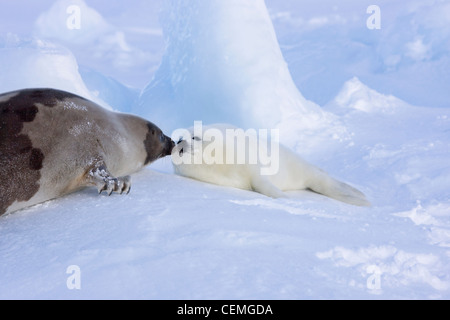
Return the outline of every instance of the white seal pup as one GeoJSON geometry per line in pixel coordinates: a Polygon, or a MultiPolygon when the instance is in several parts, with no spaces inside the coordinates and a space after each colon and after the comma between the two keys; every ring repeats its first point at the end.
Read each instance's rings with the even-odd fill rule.
{"type": "Polygon", "coordinates": [[[7,213],[61,196],[87,186],[96,186],[100,193],[105,190],[109,195],[113,192],[128,193],[130,189],[130,179],[128,175],[140,169],[158,158],[170,155],[174,142],[152,123],[136,116],[108,111],[92,102],[76,95],[67,92],[51,89],[25,89],[0,95],[0,215],[7,213]]]}
{"type": "Polygon", "coordinates": [[[363,193],[351,186],[335,179],[322,170],[306,161],[289,149],[273,141],[267,140],[253,132],[243,130],[228,124],[215,124],[195,130],[196,126],[190,129],[175,131],[171,138],[181,137],[172,151],[172,160],[176,174],[214,184],[255,191],[273,198],[287,197],[286,191],[302,190],[307,189],[346,203],[359,206],[371,206],[363,193]]]}

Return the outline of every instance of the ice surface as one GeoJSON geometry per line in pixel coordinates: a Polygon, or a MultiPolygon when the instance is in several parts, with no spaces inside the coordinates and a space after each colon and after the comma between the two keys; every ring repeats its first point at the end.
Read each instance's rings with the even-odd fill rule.
{"type": "Polygon", "coordinates": [[[449,1],[403,1],[381,0],[382,29],[374,32],[365,28],[367,3],[359,1],[266,1],[269,11],[262,1],[212,1],[201,5],[199,0],[163,2],[161,27],[154,21],[156,1],[98,1],[78,2],[86,17],[106,28],[92,39],[71,39],[65,30],[67,1],[48,2],[25,13],[15,23],[8,12],[22,12],[13,6],[21,1],[0,4],[0,91],[29,86],[52,86],[106,101],[122,111],[132,110],[170,131],[179,126],[191,126],[193,120],[229,122],[246,127],[279,127],[282,141],[337,178],[362,190],[374,205],[370,208],[352,207],[307,191],[292,192],[293,199],[271,199],[256,193],[210,185],[174,175],[169,157],[132,176],[134,186],[128,196],[100,196],[91,188],[0,218],[0,298],[22,298],[261,299],[344,298],[361,299],[448,299],[450,295],[450,184],[449,37],[449,1]],[[71,264],[80,267],[81,289],[70,290],[67,284],[71,264]],[[168,43],[160,67],[155,59],[162,51],[160,29],[168,43]],[[140,104],[133,104],[144,85],[143,74],[149,84],[142,92],[140,104]],[[120,31],[130,51],[118,45],[120,31]],[[130,82],[142,83],[137,89],[129,88],[130,82]],[[117,64],[113,61],[128,61],[133,65],[117,64]],[[54,29],[52,19],[61,27],[54,29]],[[124,60],[116,60],[123,53],[124,60]]]}

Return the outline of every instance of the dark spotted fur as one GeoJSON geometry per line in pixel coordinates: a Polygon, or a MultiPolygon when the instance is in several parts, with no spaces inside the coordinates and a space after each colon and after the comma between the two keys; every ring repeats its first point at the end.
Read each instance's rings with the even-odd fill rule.
{"type": "Polygon", "coordinates": [[[24,123],[31,122],[34,120],[38,111],[37,103],[50,107],[54,106],[62,95],[56,90],[23,90],[9,99],[0,103],[0,215],[4,213],[9,206],[16,201],[27,201],[33,197],[39,189],[38,182],[41,176],[40,171],[45,157],[41,150],[33,147],[32,143],[28,135],[21,133],[24,123]],[[10,182],[15,180],[15,184],[10,182]]]}
{"type": "Polygon", "coordinates": [[[147,156],[144,163],[146,165],[153,161],[157,159],[161,156],[170,155],[172,149],[174,145],[173,141],[169,137],[165,136],[159,128],[151,122],[147,122],[148,131],[144,142],[146,153],[147,151],[147,156]],[[158,140],[166,145],[166,147],[163,151],[163,153],[159,155],[155,155],[154,151],[156,148],[156,143],[158,140]],[[156,140],[155,138],[156,135],[156,140]]]}

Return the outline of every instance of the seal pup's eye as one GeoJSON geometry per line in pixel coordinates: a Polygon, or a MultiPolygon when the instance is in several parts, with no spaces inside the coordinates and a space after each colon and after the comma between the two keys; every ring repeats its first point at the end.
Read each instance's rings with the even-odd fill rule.
{"type": "Polygon", "coordinates": [[[178,144],[179,144],[183,141],[183,137],[180,137],[177,143],[178,144]]]}
{"type": "Polygon", "coordinates": [[[192,140],[196,141],[200,141],[202,140],[198,137],[194,136],[192,139],[192,140]]]}

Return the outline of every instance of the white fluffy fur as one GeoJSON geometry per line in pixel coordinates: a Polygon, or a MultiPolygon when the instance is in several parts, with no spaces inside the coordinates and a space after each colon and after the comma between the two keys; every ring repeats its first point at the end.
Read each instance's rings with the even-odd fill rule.
{"type": "MultiPolygon", "coordinates": [[[[194,136],[194,128],[189,129],[189,134],[185,134],[172,152],[175,172],[180,175],[214,184],[255,191],[273,198],[287,197],[285,191],[309,189],[334,199],[347,203],[360,206],[369,206],[370,204],[363,193],[347,184],[334,179],[322,170],[310,164],[286,147],[279,145],[279,169],[274,175],[261,175],[261,164],[251,164],[247,163],[241,164],[225,164],[227,152],[232,152],[224,139],[223,144],[223,164],[217,163],[208,164],[204,162],[194,165],[194,157],[211,143],[210,129],[219,130],[224,138],[228,129],[238,129],[231,125],[221,124],[203,126],[203,137],[194,136]],[[184,157],[190,157],[190,163],[180,163],[180,153],[182,149],[184,157]]],[[[255,151],[258,145],[247,140],[246,147],[248,153],[255,151]]],[[[204,157],[208,157],[208,153],[204,153],[204,157]]]]}

